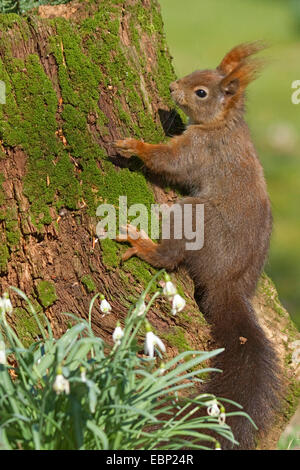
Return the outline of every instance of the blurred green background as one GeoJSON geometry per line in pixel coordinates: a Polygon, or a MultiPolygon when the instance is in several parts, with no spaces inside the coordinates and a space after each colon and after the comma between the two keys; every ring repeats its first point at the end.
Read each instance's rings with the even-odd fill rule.
{"type": "Polygon", "coordinates": [[[160,0],[167,38],[177,76],[181,77],[197,69],[214,68],[219,64],[223,56],[234,46],[242,42],[260,39],[266,40],[270,47],[262,54],[269,60],[259,80],[250,85],[248,95],[247,118],[257,150],[264,167],[273,210],[274,226],[269,259],[266,265],[266,271],[275,282],[282,302],[288,310],[296,325],[300,328],[300,165],[300,105],[292,104],[292,82],[300,79],[300,0],[160,0]]]}

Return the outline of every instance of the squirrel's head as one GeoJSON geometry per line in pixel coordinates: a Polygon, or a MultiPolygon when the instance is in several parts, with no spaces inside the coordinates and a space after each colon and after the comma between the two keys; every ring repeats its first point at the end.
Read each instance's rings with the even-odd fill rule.
{"type": "Polygon", "coordinates": [[[244,100],[244,92],[248,84],[255,79],[262,62],[249,57],[264,48],[263,44],[259,42],[255,42],[240,45],[231,50],[224,58],[216,70],[202,70],[196,71],[189,75],[170,84],[171,95],[176,103],[185,113],[189,117],[192,124],[215,124],[225,120],[229,111],[233,109],[241,108],[244,100]]]}

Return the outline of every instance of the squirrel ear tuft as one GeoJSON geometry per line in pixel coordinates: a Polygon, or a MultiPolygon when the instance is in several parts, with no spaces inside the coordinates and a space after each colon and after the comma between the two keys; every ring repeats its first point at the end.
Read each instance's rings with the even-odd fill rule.
{"type": "Polygon", "coordinates": [[[243,60],[240,64],[221,80],[220,87],[225,93],[233,95],[244,91],[248,84],[257,78],[258,73],[263,66],[264,62],[260,60],[243,60]]]}
{"type": "Polygon", "coordinates": [[[265,48],[266,48],[266,44],[261,41],[257,41],[250,43],[244,43],[239,45],[235,47],[229,52],[225,56],[220,64],[217,68],[220,72],[226,75],[232,72],[235,68],[239,66],[240,63],[250,56],[260,51],[265,48]]]}

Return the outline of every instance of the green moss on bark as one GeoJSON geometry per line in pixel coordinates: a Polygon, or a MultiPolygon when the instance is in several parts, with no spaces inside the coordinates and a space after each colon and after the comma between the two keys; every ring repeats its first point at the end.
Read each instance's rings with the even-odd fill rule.
{"type": "Polygon", "coordinates": [[[178,350],[178,352],[182,352],[187,351],[193,349],[186,339],[185,332],[183,328],[179,326],[175,326],[172,330],[173,331],[164,336],[170,345],[176,347],[178,350]]]}
{"type": "Polygon", "coordinates": [[[114,269],[120,264],[121,258],[118,253],[119,253],[119,249],[118,245],[115,241],[108,238],[101,240],[102,258],[102,260],[105,266],[109,269],[114,269]]]}
{"type": "MultiPolygon", "coordinates": [[[[157,63],[151,73],[146,70],[146,57],[137,62],[120,41],[120,25],[122,14],[117,2],[108,1],[97,6],[93,14],[79,24],[71,23],[63,18],[47,20],[55,32],[48,40],[48,53],[54,55],[57,66],[57,78],[62,100],[60,106],[54,87],[41,64],[38,54],[30,54],[24,60],[13,57],[9,42],[3,43],[3,54],[0,63],[0,77],[7,85],[7,104],[1,111],[1,137],[4,146],[20,146],[28,156],[24,188],[24,194],[30,202],[29,215],[38,232],[44,232],[44,225],[54,222],[50,214],[50,207],[76,209],[80,200],[84,199],[89,214],[94,217],[97,206],[103,202],[113,204],[118,212],[119,195],[126,195],[128,206],[141,202],[146,205],[149,215],[151,204],[155,202],[152,191],[140,170],[141,164],[136,160],[130,163],[131,168],[116,169],[91,132],[88,119],[92,112],[103,134],[107,133],[106,127],[110,122],[103,109],[99,109],[100,90],[109,86],[114,89],[113,112],[126,127],[126,134],[154,142],[164,140],[163,128],[155,123],[149,109],[150,95],[145,97],[145,85],[150,91],[155,82],[166,104],[170,103],[168,83],[175,78],[162,32],[160,15],[154,7],[148,8],[138,3],[130,6],[130,31],[132,43],[139,58],[141,52],[140,33],[155,35],[157,46],[157,63]],[[80,164],[80,172],[77,171],[74,159],[80,164]],[[145,83],[141,82],[142,75],[145,83]]],[[[1,265],[5,270],[10,249],[18,246],[20,236],[15,215],[4,212],[3,216],[6,226],[6,246],[2,248],[1,265]]],[[[0,15],[4,31],[13,28],[15,37],[26,38],[38,22],[32,17],[30,22],[15,15],[0,15]]],[[[114,269],[120,264],[121,254],[125,249],[110,239],[101,243],[104,264],[110,269],[114,269]]],[[[149,281],[154,270],[138,259],[132,259],[123,265],[125,272],[130,272],[139,284],[144,285],[149,281]]]]}
{"type": "MultiPolygon", "coordinates": [[[[54,55],[58,70],[58,83],[63,101],[61,112],[61,127],[66,146],[59,137],[57,115],[59,108],[57,95],[36,54],[31,54],[24,60],[12,57],[9,43],[5,44],[3,57],[0,63],[0,77],[7,85],[7,105],[0,110],[2,123],[1,137],[5,146],[20,146],[28,156],[24,192],[30,203],[30,216],[38,231],[43,232],[45,224],[53,223],[49,207],[77,209],[79,200],[85,200],[89,214],[94,216],[97,206],[103,201],[117,206],[119,195],[128,195],[128,205],[143,202],[150,212],[150,206],[154,201],[153,195],[143,174],[139,171],[140,165],[133,162],[134,173],[128,169],[116,169],[89,129],[88,116],[94,114],[104,135],[109,121],[103,110],[99,109],[100,87],[112,86],[116,92],[114,100],[114,113],[126,127],[126,134],[154,142],[161,141],[164,137],[162,127],[156,125],[146,103],[140,75],[144,76],[147,84],[155,82],[163,97],[169,102],[168,83],[175,77],[166,48],[165,40],[161,30],[161,18],[155,8],[146,8],[138,3],[129,7],[131,39],[137,53],[141,50],[137,32],[154,33],[157,43],[157,68],[150,76],[145,67],[145,60],[137,65],[120,40],[121,9],[117,6],[118,2],[108,1],[99,5],[92,16],[75,25],[62,18],[47,20],[56,32],[49,38],[48,53],[54,55]],[[80,163],[81,171],[77,172],[70,155],[80,163]]],[[[16,15],[0,15],[4,31],[13,28],[22,39],[29,35],[28,21],[16,15]]],[[[9,235],[8,244],[17,246],[19,237],[13,230],[17,228],[14,219],[5,214],[9,235]]],[[[104,250],[104,261],[109,266],[117,266],[116,251],[111,243],[109,249],[104,250]]],[[[134,263],[137,267],[141,263],[135,259],[134,263]]],[[[36,27],[33,19],[31,27],[36,27]]]]}
{"type": "Polygon", "coordinates": [[[5,244],[1,244],[3,245],[0,245],[0,274],[5,274],[7,271],[7,266],[10,256],[9,251],[6,245],[5,244]]]}
{"type": "MultiPolygon", "coordinates": [[[[40,334],[40,331],[33,315],[29,312],[23,308],[18,307],[14,309],[14,326],[17,332],[17,333],[25,347],[29,347],[30,344],[38,339],[40,334]]],[[[40,313],[38,314],[41,324],[45,323],[44,317],[40,313]]]]}
{"type": "Polygon", "coordinates": [[[96,286],[91,276],[89,275],[84,275],[81,279],[82,284],[83,284],[89,293],[96,291],[96,286]]]}
{"type": "Polygon", "coordinates": [[[22,20],[19,15],[18,15],[14,13],[10,13],[6,14],[0,14],[0,30],[5,31],[9,30],[10,29],[17,23],[17,24],[21,24],[22,22],[22,20]]]}
{"type": "Polygon", "coordinates": [[[55,288],[54,284],[48,281],[41,280],[37,285],[37,288],[38,298],[41,304],[46,308],[52,305],[57,299],[56,291],[55,288]]]}
{"type": "Polygon", "coordinates": [[[2,185],[5,180],[4,176],[1,172],[0,174],[0,205],[3,205],[5,201],[5,196],[3,190],[2,185]]]}
{"type": "Polygon", "coordinates": [[[17,248],[19,244],[20,238],[20,232],[18,226],[18,217],[16,208],[7,208],[1,216],[0,214],[0,220],[2,217],[4,221],[5,219],[6,239],[7,243],[11,250],[13,250],[17,248]]]}

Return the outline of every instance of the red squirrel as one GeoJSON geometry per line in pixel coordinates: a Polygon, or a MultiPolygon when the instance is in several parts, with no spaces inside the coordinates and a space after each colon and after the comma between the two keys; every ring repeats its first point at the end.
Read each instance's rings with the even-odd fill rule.
{"type": "MultiPolygon", "coordinates": [[[[183,264],[195,283],[195,300],[211,325],[212,335],[219,347],[225,348],[224,352],[216,357],[213,366],[224,371],[213,375],[205,391],[240,403],[255,423],[259,431],[245,417],[233,417],[228,420],[240,449],[254,449],[257,437],[267,429],[280,401],[281,388],[280,369],[275,350],[258,323],[251,301],[266,258],[272,226],[272,215],[262,167],[251,139],[249,130],[244,118],[245,91],[248,84],[255,79],[261,63],[251,56],[264,48],[260,42],[240,44],[227,53],[216,70],[198,70],[170,84],[171,95],[175,102],[189,118],[189,123],[182,135],[171,138],[169,142],[154,145],[130,138],[116,141],[115,146],[118,153],[126,157],[137,155],[151,171],[164,176],[171,183],[183,186],[190,196],[182,200],[180,204],[204,204],[204,246],[198,251],[186,250],[186,240],[165,239],[158,243],[145,236],[137,238],[139,233],[135,227],[128,226],[127,240],[132,246],[126,251],[123,260],[135,255],[156,267],[163,267],[170,271],[183,264]]],[[[232,448],[228,440],[222,448],[232,448]]]]}

